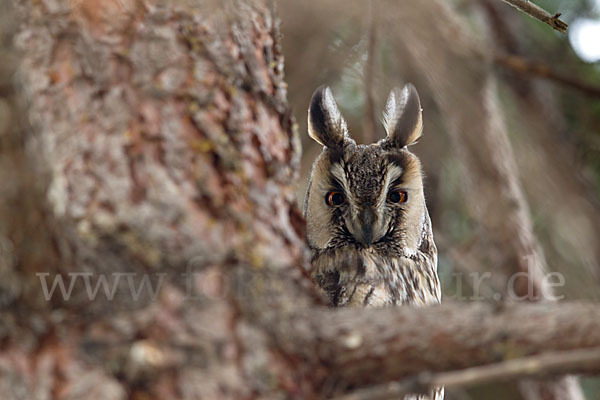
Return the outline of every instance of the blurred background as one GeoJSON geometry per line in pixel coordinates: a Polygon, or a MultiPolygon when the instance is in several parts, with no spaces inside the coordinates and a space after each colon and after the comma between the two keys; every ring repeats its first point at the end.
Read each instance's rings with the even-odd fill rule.
{"type": "MultiPolygon", "coordinates": [[[[330,86],[349,125],[351,135],[358,143],[368,143],[381,139],[385,133],[379,119],[390,88],[412,82],[419,90],[424,114],[424,137],[410,149],[420,157],[426,177],[425,190],[439,252],[439,269],[445,299],[468,301],[476,299],[497,301],[496,294],[505,294],[506,276],[494,278],[506,248],[497,244],[491,221],[502,221],[503,215],[472,213],[472,208],[479,200],[493,202],[494,196],[503,197],[504,186],[498,186],[498,193],[482,191],[468,183],[469,170],[484,168],[487,160],[507,158],[506,152],[481,151],[482,164],[473,164],[474,156],[465,157],[465,148],[477,154],[477,130],[461,135],[454,115],[472,115],[473,125],[485,128],[490,115],[502,119],[489,124],[502,124],[510,143],[510,158],[516,162],[515,174],[528,206],[527,215],[545,258],[545,273],[558,272],[564,277],[564,284],[554,289],[567,300],[600,301],[600,0],[539,0],[535,3],[552,13],[559,12],[569,27],[566,35],[498,0],[444,0],[445,15],[417,21],[401,11],[414,2],[334,0],[308,3],[291,0],[280,0],[276,3],[281,22],[282,42],[289,101],[293,109],[303,149],[297,195],[301,207],[312,162],[322,149],[306,135],[306,112],[312,92],[323,83],[330,86]],[[490,74],[494,79],[494,104],[476,103],[484,112],[478,112],[468,100],[486,98],[479,93],[490,74]],[[435,28],[444,33],[436,42],[424,47],[417,39],[435,28]],[[492,276],[475,289],[470,274],[488,273],[492,276]],[[449,18],[462,28],[458,34],[451,23],[446,30],[439,27],[449,18]],[[447,58],[441,66],[427,62],[447,58]],[[470,142],[461,147],[460,138],[470,142]]],[[[15,123],[6,97],[14,90],[10,79],[16,60],[13,54],[0,54],[0,145],[11,147],[6,135],[15,123]]],[[[463,391],[448,391],[446,399],[523,399],[516,383],[481,386],[463,391]]],[[[580,379],[588,400],[600,399],[600,378],[580,379]]],[[[0,13],[0,25],[12,32],[16,23],[7,13],[0,13]]],[[[8,33],[0,36],[2,49],[14,40],[8,33]]],[[[0,283],[9,288],[12,283],[3,276],[0,283]]],[[[3,211],[10,216],[10,206],[3,211]]]]}
{"type": "MultiPolygon", "coordinates": [[[[509,137],[520,183],[528,204],[534,232],[546,257],[546,272],[560,272],[565,283],[555,290],[567,300],[600,300],[600,202],[600,0],[546,0],[535,2],[551,13],[562,12],[561,19],[569,24],[568,34],[563,34],[498,0],[448,0],[448,12],[460,24],[468,39],[483,54],[480,63],[487,63],[497,79],[497,97],[500,114],[509,137]]],[[[298,192],[299,203],[303,201],[311,164],[322,148],[306,135],[306,112],[312,92],[322,83],[330,86],[349,125],[351,135],[358,143],[369,143],[383,138],[384,132],[379,120],[387,95],[392,87],[412,81],[419,91],[424,111],[424,137],[412,149],[421,159],[426,177],[426,198],[432,219],[439,252],[439,269],[446,299],[469,300],[469,273],[494,271],[495,249],[487,244],[487,233],[469,211],[471,189],[465,190],[461,164],[462,154],[447,133],[453,122],[444,116],[436,89],[436,82],[453,79],[454,75],[431,75],[415,55],[463,46],[463,38],[450,32],[437,48],[414,51],[412,42],[398,27],[410,22],[388,3],[340,2],[311,3],[279,1],[278,12],[281,17],[288,97],[294,111],[303,145],[303,153],[298,192]]],[[[463,392],[450,392],[447,399],[521,399],[514,385],[496,385],[463,392]]],[[[582,383],[588,399],[600,399],[600,380],[587,378],[582,383]]],[[[498,291],[493,278],[479,289],[476,296],[492,300],[498,291]]],[[[474,74],[471,80],[449,82],[468,93],[480,77],[474,74]]],[[[460,66],[449,64],[444,66],[449,73],[460,66]]],[[[457,97],[455,107],[462,107],[457,97]]]]}

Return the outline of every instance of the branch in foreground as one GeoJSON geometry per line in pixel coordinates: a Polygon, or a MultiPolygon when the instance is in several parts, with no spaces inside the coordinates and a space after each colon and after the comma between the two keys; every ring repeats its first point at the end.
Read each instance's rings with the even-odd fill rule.
{"type": "MultiPolygon", "coordinates": [[[[417,375],[424,371],[433,372],[450,371],[499,362],[520,357],[552,352],[600,347],[600,307],[593,303],[529,304],[513,304],[501,306],[483,303],[461,304],[446,304],[424,308],[407,307],[374,309],[319,310],[293,316],[286,321],[280,320],[270,326],[281,350],[290,356],[304,360],[314,374],[319,374],[324,381],[351,383],[356,387],[393,381],[417,375]]],[[[573,368],[569,373],[590,372],[589,370],[573,368]]]]}
{"type": "Polygon", "coordinates": [[[600,372],[600,348],[555,352],[505,361],[498,363],[451,372],[434,374],[424,373],[402,381],[362,389],[350,394],[339,397],[335,400],[372,400],[396,398],[409,393],[426,393],[433,387],[445,386],[447,388],[460,387],[499,381],[553,375],[562,375],[573,371],[586,372],[600,372]]]}
{"type": "Polygon", "coordinates": [[[493,57],[495,63],[509,70],[521,75],[533,76],[541,78],[548,79],[580,91],[590,96],[600,98],[600,87],[588,84],[570,76],[559,74],[546,65],[526,59],[522,57],[513,55],[504,55],[496,54],[493,57]]]}
{"type": "Polygon", "coordinates": [[[526,0],[502,0],[505,2],[536,19],[545,23],[549,25],[554,29],[566,35],[568,25],[564,22],[559,19],[560,13],[553,15],[548,12],[530,1],[526,0]]]}

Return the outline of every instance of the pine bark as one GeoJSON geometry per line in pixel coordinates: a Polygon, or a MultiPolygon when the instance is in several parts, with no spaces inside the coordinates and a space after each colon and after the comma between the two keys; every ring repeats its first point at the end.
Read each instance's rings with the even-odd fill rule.
{"type": "Polygon", "coordinates": [[[296,384],[288,361],[267,345],[264,333],[255,329],[240,309],[242,302],[248,313],[261,313],[263,309],[300,305],[311,297],[292,295],[310,288],[305,273],[303,227],[292,193],[300,151],[286,99],[277,20],[265,2],[228,2],[224,5],[197,2],[109,1],[66,1],[15,2],[12,16],[20,22],[11,35],[19,53],[17,101],[22,104],[23,128],[11,131],[12,148],[2,148],[9,167],[3,170],[16,172],[3,191],[3,239],[13,249],[10,270],[5,272],[5,308],[2,314],[3,370],[0,380],[8,398],[87,398],[110,399],[137,398],[244,398],[287,391],[296,384]],[[111,287],[121,273],[115,296],[109,300],[103,290],[90,302],[83,274],[76,277],[72,293],[66,298],[57,290],[47,301],[40,286],[62,276],[67,287],[73,273],[86,274],[92,288],[105,276],[111,287]],[[128,289],[131,281],[137,291],[146,277],[157,293],[142,289],[137,297],[128,289]]]}

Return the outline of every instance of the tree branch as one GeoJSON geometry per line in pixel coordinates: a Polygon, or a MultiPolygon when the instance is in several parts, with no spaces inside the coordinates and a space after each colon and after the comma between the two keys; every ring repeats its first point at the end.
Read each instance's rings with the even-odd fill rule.
{"type": "Polygon", "coordinates": [[[600,370],[600,348],[555,352],[510,360],[492,364],[455,371],[435,374],[423,373],[403,381],[380,385],[362,389],[350,394],[339,397],[335,400],[370,400],[396,398],[409,393],[426,393],[432,388],[442,386],[448,388],[468,386],[485,383],[551,375],[559,375],[571,372],[575,370],[581,372],[596,372],[600,370]]]}
{"type": "Polygon", "coordinates": [[[556,72],[546,65],[526,59],[520,56],[496,54],[493,57],[495,63],[511,71],[521,75],[532,76],[547,79],[580,91],[592,97],[600,98],[600,87],[589,84],[567,75],[561,74],[556,72]]]}
{"type": "Polygon", "coordinates": [[[553,15],[548,12],[530,1],[526,0],[503,0],[504,2],[509,4],[532,17],[549,25],[554,29],[566,35],[568,25],[564,22],[559,19],[560,13],[553,15]]]}
{"type": "Polygon", "coordinates": [[[600,347],[600,306],[590,303],[534,304],[515,304],[500,306],[483,303],[461,304],[448,303],[426,309],[410,307],[358,310],[320,310],[294,316],[285,322],[271,325],[281,349],[289,355],[306,361],[312,371],[320,376],[324,382],[351,383],[356,387],[393,381],[416,375],[425,371],[433,373],[468,368],[487,364],[508,362],[487,369],[475,378],[468,378],[469,372],[435,375],[430,384],[462,384],[470,379],[498,379],[516,374],[520,370],[534,374],[548,372],[568,372],[573,373],[598,371],[598,353],[584,360],[580,353],[569,354],[569,358],[557,362],[557,354],[543,355],[531,360],[507,362],[511,359],[545,353],[596,348],[600,347]]]}

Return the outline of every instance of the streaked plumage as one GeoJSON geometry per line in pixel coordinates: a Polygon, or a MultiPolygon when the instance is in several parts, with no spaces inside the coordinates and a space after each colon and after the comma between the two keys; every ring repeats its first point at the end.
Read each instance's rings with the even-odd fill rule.
{"type": "MultiPolygon", "coordinates": [[[[308,115],[309,136],[324,146],[323,151],[314,162],[304,208],[307,223],[308,243],[313,252],[312,267],[313,278],[335,306],[383,306],[408,304],[421,306],[441,302],[441,290],[437,272],[437,251],[423,193],[423,184],[420,160],[406,148],[421,137],[422,126],[421,105],[415,88],[409,84],[402,90],[393,90],[388,99],[382,120],[388,136],[373,145],[358,145],[349,136],[346,124],[337,106],[329,88],[318,88],[313,96],[308,115]]],[[[443,390],[438,390],[430,397],[436,400],[443,399],[443,390]]],[[[404,399],[415,399],[414,395],[404,399]]]]}

